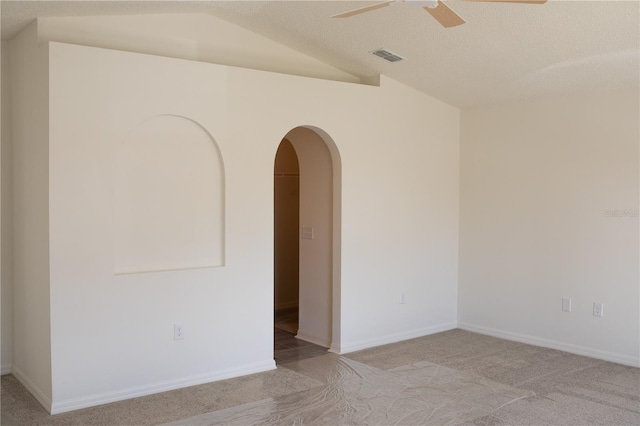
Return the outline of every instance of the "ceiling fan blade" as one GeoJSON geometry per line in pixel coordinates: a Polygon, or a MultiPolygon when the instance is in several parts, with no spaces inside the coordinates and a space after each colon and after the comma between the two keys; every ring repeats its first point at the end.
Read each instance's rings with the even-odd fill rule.
{"type": "Polygon", "coordinates": [[[374,5],[361,8],[339,14],[331,16],[333,18],[345,18],[364,13],[378,9],[388,6],[392,3],[395,3],[395,0],[391,0],[393,1],[388,1],[374,5]]]}
{"type": "Polygon", "coordinates": [[[442,2],[438,0],[438,5],[434,8],[424,7],[425,10],[430,13],[432,17],[436,19],[443,27],[448,28],[460,25],[465,23],[465,21],[451,9],[442,2]]]}
{"type": "Polygon", "coordinates": [[[499,2],[512,3],[533,4],[543,4],[547,2],[547,0],[464,0],[462,1],[477,2],[499,2]]]}

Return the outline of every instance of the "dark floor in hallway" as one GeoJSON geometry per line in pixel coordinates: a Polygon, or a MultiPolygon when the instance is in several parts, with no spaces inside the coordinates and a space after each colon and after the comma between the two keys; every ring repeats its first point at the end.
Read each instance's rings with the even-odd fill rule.
{"type": "Polygon", "coordinates": [[[284,309],[275,311],[274,336],[274,358],[277,365],[288,363],[326,354],[328,349],[296,338],[295,336],[298,329],[298,307],[294,308],[284,309]]]}
{"type": "Polygon", "coordinates": [[[288,363],[327,354],[327,348],[322,347],[296,338],[294,334],[286,331],[275,328],[274,331],[274,358],[277,365],[288,363]]]}

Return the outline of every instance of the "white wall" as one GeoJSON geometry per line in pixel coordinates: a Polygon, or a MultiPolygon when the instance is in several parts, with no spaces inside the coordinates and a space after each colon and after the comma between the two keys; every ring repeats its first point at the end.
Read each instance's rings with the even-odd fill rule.
{"type": "Polygon", "coordinates": [[[37,27],[33,24],[10,42],[10,66],[12,102],[13,232],[13,353],[12,372],[34,395],[47,408],[51,405],[52,395],[51,363],[52,359],[50,348],[51,336],[50,310],[49,243],[49,111],[48,49],[36,47],[37,27]]]}
{"type": "Polygon", "coordinates": [[[12,221],[11,201],[12,185],[11,175],[12,171],[11,155],[11,109],[9,63],[9,42],[2,41],[1,56],[1,113],[2,117],[1,126],[1,199],[0,203],[1,209],[0,215],[1,219],[0,229],[1,241],[1,258],[0,262],[1,280],[1,320],[2,324],[1,333],[1,374],[7,374],[11,372],[12,356],[12,314],[13,310],[12,281],[12,221]]]}
{"type": "Polygon", "coordinates": [[[464,111],[462,117],[461,245],[460,250],[459,323],[463,328],[629,364],[640,365],[639,336],[640,319],[639,292],[639,230],[637,213],[639,206],[639,99],[637,93],[630,92],[533,101],[464,111]],[[604,302],[604,318],[592,316],[593,302],[604,302]],[[572,298],[572,313],[561,312],[561,298],[572,298]],[[631,215],[608,217],[604,212],[615,209],[628,210],[631,215]]]}
{"type": "MultiPolygon", "coordinates": [[[[272,286],[259,286],[264,268],[246,266],[261,262],[260,235],[238,233],[224,217],[216,216],[226,229],[225,266],[123,275],[116,275],[114,258],[115,208],[123,215],[127,206],[116,205],[115,183],[120,179],[116,165],[118,155],[130,141],[130,131],[151,118],[168,114],[187,118],[210,134],[225,160],[228,141],[226,104],[228,97],[227,68],[209,64],[53,43],[51,47],[50,96],[50,175],[51,270],[52,290],[51,300],[54,412],[121,398],[273,368],[272,339],[272,286]],[[177,323],[184,325],[186,339],[173,341],[173,326],[177,323]]],[[[148,149],[148,164],[162,162],[171,164],[176,156],[187,162],[199,162],[199,151],[193,151],[178,134],[175,142],[182,143],[187,153],[148,149]]],[[[182,191],[195,194],[209,191],[212,177],[194,175],[182,191]]],[[[229,215],[239,215],[233,204],[238,195],[234,174],[226,174],[229,196],[225,203],[229,215]]],[[[171,195],[170,180],[159,174],[154,192],[171,195]]],[[[203,247],[192,246],[188,249],[193,259],[200,260],[203,247]]],[[[198,210],[182,213],[178,220],[188,222],[198,210]]],[[[251,227],[252,219],[245,214],[242,229],[251,227]]]]}
{"type": "MultiPolygon", "coordinates": [[[[381,88],[298,78],[234,68],[229,74],[233,95],[230,99],[230,112],[237,118],[230,133],[252,157],[265,155],[268,147],[258,146],[256,141],[278,141],[292,128],[307,125],[323,129],[336,144],[342,164],[341,213],[341,285],[338,304],[334,299],[334,316],[340,316],[339,328],[332,331],[332,351],[347,352],[455,327],[457,290],[459,111],[390,79],[382,78],[381,88]],[[407,304],[398,303],[402,292],[406,294],[407,304]],[[246,125],[244,117],[251,117],[251,125],[246,125]],[[256,145],[246,146],[247,141],[255,141],[256,145]]],[[[262,193],[264,184],[253,183],[253,192],[262,193]]],[[[269,164],[260,166],[262,174],[269,173],[269,164]]]]}
{"type": "Polygon", "coordinates": [[[273,161],[278,145],[288,131],[301,125],[317,126],[332,136],[342,160],[342,273],[337,295],[341,321],[331,343],[339,352],[455,327],[456,311],[459,111],[386,78],[380,88],[283,75],[195,62],[53,43],[50,48],[50,160],[51,314],[54,412],[72,409],[273,367],[273,161]],[[113,158],[123,134],[142,120],[160,114],[177,114],[196,121],[215,138],[225,165],[225,267],[120,276],[113,275],[113,158]],[[185,325],[186,339],[173,341],[173,323],[185,325]],[[407,294],[407,304],[398,304],[400,291],[407,294]]]}
{"type": "Polygon", "coordinates": [[[40,43],[54,41],[157,55],[288,74],[350,82],[359,82],[360,78],[275,42],[265,37],[232,24],[208,14],[167,14],[160,15],[105,16],[85,17],[55,17],[38,19],[40,43]]]}
{"type": "Polygon", "coordinates": [[[329,149],[321,137],[311,129],[300,127],[286,134],[295,149],[300,167],[300,231],[299,255],[300,259],[299,278],[299,326],[297,337],[328,348],[332,342],[332,329],[333,251],[333,174],[334,166],[329,149]],[[305,238],[301,228],[312,228],[312,238],[305,238]]]}

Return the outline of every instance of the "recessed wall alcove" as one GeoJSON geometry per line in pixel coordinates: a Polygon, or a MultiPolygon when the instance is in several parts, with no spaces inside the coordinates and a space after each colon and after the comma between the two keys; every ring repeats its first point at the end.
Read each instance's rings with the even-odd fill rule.
{"type": "Polygon", "coordinates": [[[224,265],[224,166],[217,144],[211,135],[198,123],[188,118],[174,115],[159,115],[148,119],[138,125],[126,136],[117,149],[114,171],[114,271],[119,274],[215,267],[224,265]]]}

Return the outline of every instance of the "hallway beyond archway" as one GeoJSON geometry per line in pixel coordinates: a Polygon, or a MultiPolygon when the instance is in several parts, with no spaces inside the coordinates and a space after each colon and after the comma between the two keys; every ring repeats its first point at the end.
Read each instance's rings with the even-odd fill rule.
{"type": "Polygon", "coordinates": [[[274,306],[276,310],[277,327],[282,331],[295,332],[298,339],[327,348],[335,344],[334,330],[339,330],[339,304],[336,311],[335,301],[339,301],[339,237],[340,202],[335,190],[340,174],[337,180],[335,171],[339,169],[339,159],[336,163],[337,150],[328,136],[319,130],[305,127],[298,127],[286,134],[279,146],[274,165],[274,306]],[[298,313],[298,325],[289,328],[288,318],[294,319],[298,313]]]}

